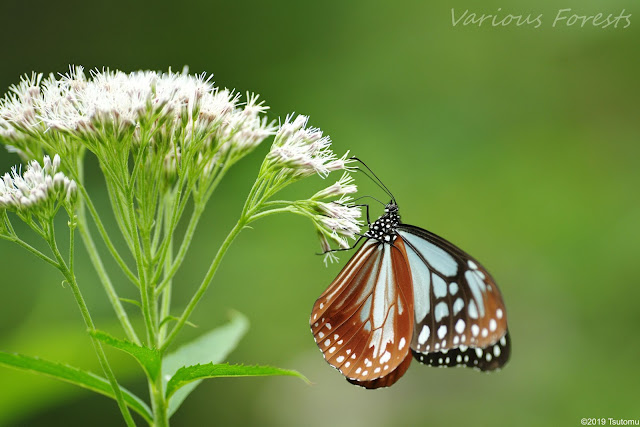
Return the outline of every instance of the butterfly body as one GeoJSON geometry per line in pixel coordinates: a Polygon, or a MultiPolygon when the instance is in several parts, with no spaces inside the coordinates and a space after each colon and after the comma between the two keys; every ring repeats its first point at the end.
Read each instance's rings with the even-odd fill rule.
{"type": "Polygon", "coordinates": [[[365,242],[314,305],[310,321],[315,340],[327,362],[340,371],[350,382],[368,388],[390,386],[404,374],[413,358],[424,364],[442,367],[465,366],[487,371],[498,369],[506,363],[511,352],[504,303],[494,280],[479,262],[448,241],[421,228],[401,223],[397,204],[392,202],[386,205],[384,214],[372,223],[364,234],[365,242]]]}

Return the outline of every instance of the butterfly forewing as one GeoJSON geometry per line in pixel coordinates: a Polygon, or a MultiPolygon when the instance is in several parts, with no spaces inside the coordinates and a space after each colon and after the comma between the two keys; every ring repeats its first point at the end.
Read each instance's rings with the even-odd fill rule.
{"type": "Polygon", "coordinates": [[[315,340],[327,361],[349,379],[371,388],[389,385],[402,375],[410,362],[406,362],[413,331],[413,300],[410,271],[407,262],[404,243],[399,239],[392,245],[370,239],[364,243],[330,286],[314,304],[310,321],[315,340]],[[391,375],[379,385],[372,381],[387,376],[398,368],[397,376],[391,375]]]}
{"type": "Polygon", "coordinates": [[[415,325],[411,347],[418,361],[436,366],[474,366],[484,370],[495,369],[501,360],[505,364],[510,352],[507,331],[506,311],[500,292],[490,274],[474,259],[456,246],[436,235],[420,228],[403,224],[397,227],[398,233],[404,242],[413,280],[415,315],[415,325]],[[476,363],[478,353],[487,360],[476,363]],[[498,356],[491,355],[496,345],[498,356]],[[499,342],[504,338],[504,346],[499,342]]]}

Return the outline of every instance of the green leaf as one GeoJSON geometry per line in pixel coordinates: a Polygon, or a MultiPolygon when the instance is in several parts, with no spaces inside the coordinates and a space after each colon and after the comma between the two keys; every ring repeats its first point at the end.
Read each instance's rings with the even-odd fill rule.
{"type": "MultiPolygon", "coordinates": [[[[0,351],[0,365],[12,368],[19,370],[32,372],[47,376],[73,384],[93,391],[115,399],[112,388],[106,379],[92,373],[81,370],[77,368],[62,364],[41,359],[18,354],[8,353],[0,351]]],[[[136,396],[124,388],[121,388],[122,393],[125,401],[128,406],[139,414],[150,424],[152,423],[152,415],[150,410],[146,404],[136,396]]]]}
{"type": "Polygon", "coordinates": [[[156,380],[159,374],[162,361],[161,353],[157,350],[135,344],[128,341],[118,339],[102,331],[95,330],[90,332],[91,335],[104,343],[129,354],[135,358],[143,368],[147,375],[152,381],[156,380]]]}
{"type": "Polygon", "coordinates": [[[139,301],[133,299],[123,298],[119,298],[120,301],[128,303],[136,306],[139,308],[141,308],[142,307],[139,301]]]}
{"type": "Polygon", "coordinates": [[[215,364],[212,363],[204,365],[197,365],[180,368],[167,384],[166,394],[168,398],[177,390],[183,386],[193,381],[201,380],[207,378],[234,377],[278,376],[292,376],[297,377],[310,384],[309,380],[301,374],[296,371],[283,369],[267,366],[250,366],[223,364],[215,364]]]}
{"type": "MultiPolygon", "coordinates": [[[[249,320],[239,312],[231,311],[230,322],[203,335],[191,342],[184,345],[165,357],[162,364],[163,380],[165,384],[182,367],[200,364],[217,363],[224,361],[231,351],[236,347],[240,340],[246,333],[249,327],[249,320]]],[[[168,412],[169,416],[175,413],[187,396],[196,388],[200,381],[193,381],[174,394],[169,403],[168,412]]]]}

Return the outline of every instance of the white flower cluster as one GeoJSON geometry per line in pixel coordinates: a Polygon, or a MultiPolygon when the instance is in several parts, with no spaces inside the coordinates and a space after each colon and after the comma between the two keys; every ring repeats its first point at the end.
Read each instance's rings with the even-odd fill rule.
{"type": "Polygon", "coordinates": [[[324,259],[325,265],[329,262],[333,262],[337,260],[329,241],[333,241],[343,249],[351,248],[348,239],[355,239],[363,224],[360,218],[362,214],[360,209],[352,204],[352,199],[347,196],[343,196],[339,200],[329,203],[319,202],[314,206],[316,213],[314,216],[314,221],[316,225],[321,246],[325,257],[324,259]]]}
{"type": "Polygon", "coordinates": [[[316,207],[320,213],[317,217],[319,222],[324,230],[328,231],[329,237],[337,243],[343,248],[350,248],[347,239],[353,239],[360,230],[362,223],[359,219],[362,214],[359,208],[352,206],[350,197],[342,197],[338,200],[330,203],[319,202],[316,207]]]}
{"type": "Polygon", "coordinates": [[[332,171],[347,169],[351,160],[347,158],[348,152],[341,158],[337,157],[330,147],[332,142],[328,136],[323,136],[323,132],[319,128],[307,127],[308,117],[303,115],[298,115],[293,121],[291,116],[287,117],[285,123],[280,126],[268,157],[276,164],[282,167],[290,169],[294,176],[299,177],[308,176],[317,173],[324,178],[332,171]]]}
{"type": "Polygon", "coordinates": [[[354,179],[348,172],[344,172],[341,178],[337,182],[330,186],[318,192],[310,198],[313,200],[320,200],[333,197],[341,197],[345,195],[352,194],[357,192],[357,185],[354,184],[354,179]]]}
{"type": "Polygon", "coordinates": [[[52,161],[49,156],[44,156],[43,167],[35,160],[27,164],[27,170],[22,174],[13,166],[11,173],[6,173],[0,180],[0,208],[15,211],[37,210],[41,208],[45,210],[49,207],[55,209],[58,202],[65,201],[72,204],[77,198],[77,186],[75,181],[71,180],[62,173],[57,171],[60,165],[60,158],[57,154],[52,161]]]}
{"type": "Polygon", "coordinates": [[[207,161],[216,154],[231,150],[242,155],[253,149],[277,129],[263,116],[267,108],[255,95],[248,95],[246,103],[241,103],[239,93],[213,86],[210,75],[190,75],[185,73],[141,71],[129,73],[108,70],[92,71],[87,79],[82,67],[75,66],[66,75],[45,77],[40,74],[25,76],[20,83],[11,87],[9,92],[0,102],[0,139],[20,150],[20,143],[31,136],[37,135],[46,137],[48,132],[57,131],[99,141],[116,139],[125,131],[134,129],[133,139],[144,137],[163,147],[164,153],[176,149],[170,145],[186,144],[198,140],[200,149],[209,151],[201,157],[207,161]],[[147,125],[145,132],[139,130],[147,125]]]}
{"type": "Polygon", "coordinates": [[[346,195],[357,192],[357,187],[349,173],[351,169],[348,165],[354,161],[348,157],[348,152],[340,158],[331,150],[331,139],[318,128],[307,127],[308,116],[298,115],[295,119],[290,115],[279,128],[268,156],[269,165],[279,174],[277,179],[292,180],[316,174],[324,178],[331,172],[341,170],[345,171],[337,182],[318,192],[307,201],[301,201],[298,206],[302,213],[311,217],[317,229],[323,251],[326,255],[325,262],[337,259],[330,249],[330,240],[344,249],[350,248],[348,240],[355,238],[362,225],[360,220],[361,212],[359,208],[352,205],[351,198],[346,195]],[[339,197],[335,202],[322,202],[321,200],[339,197]]]}

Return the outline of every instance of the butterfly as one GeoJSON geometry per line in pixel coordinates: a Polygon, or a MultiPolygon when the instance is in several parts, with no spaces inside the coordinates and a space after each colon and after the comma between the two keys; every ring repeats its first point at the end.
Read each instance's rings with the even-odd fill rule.
{"type": "Polygon", "coordinates": [[[511,346],[505,306],[500,292],[490,274],[478,261],[450,242],[424,229],[402,223],[395,200],[392,195],[392,201],[386,205],[384,214],[372,223],[362,237],[365,241],[330,285],[315,302],[311,315],[310,324],[314,338],[326,361],[344,375],[349,382],[370,389],[390,386],[403,376],[414,358],[420,363],[440,367],[466,366],[483,371],[493,371],[505,365],[509,358],[511,346]]]}

